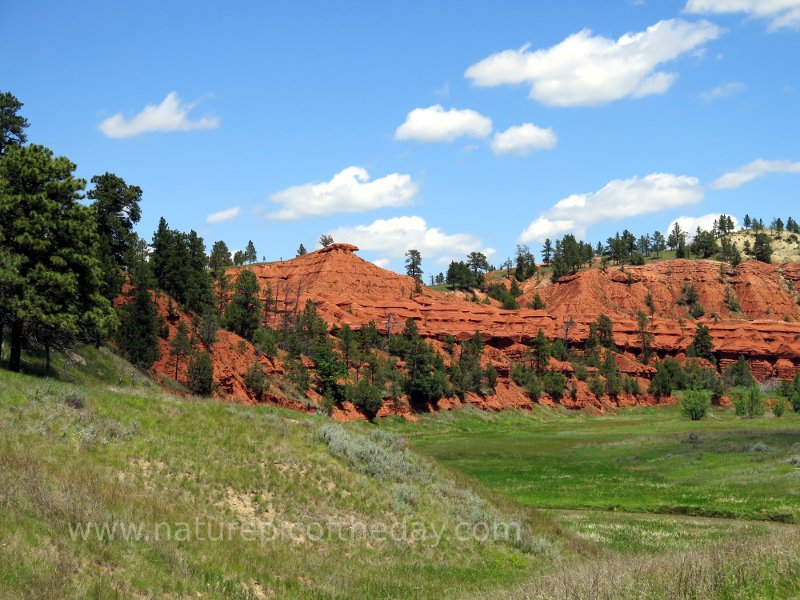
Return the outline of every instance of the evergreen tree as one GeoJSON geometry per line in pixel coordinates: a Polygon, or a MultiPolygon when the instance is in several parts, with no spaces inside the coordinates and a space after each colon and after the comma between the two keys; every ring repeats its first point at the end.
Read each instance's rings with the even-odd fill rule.
{"type": "Polygon", "coordinates": [[[772,250],[771,242],[768,234],[761,232],[755,234],[755,238],[753,248],[753,254],[756,260],[767,263],[771,262],[772,250]]]}
{"type": "Polygon", "coordinates": [[[91,209],[78,203],[85,181],[73,177],[75,165],[64,157],[54,157],[50,150],[39,145],[19,146],[12,143],[4,149],[5,153],[0,160],[0,257],[4,258],[0,271],[0,319],[10,324],[11,340],[10,369],[17,371],[21,368],[21,350],[26,341],[35,340],[44,347],[49,359],[49,348],[66,348],[80,339],[95,339],[113,329],[117,319],[109,301],[101,294],[102,278],[99,259],[97,231],[91,209]]]}
{"type": "Polygon", "coordinates": [[[207,396],[211,394],[213,389],[213,377],[214,373],[213,364],[210,356],[208,352],[198,352],[191,357],[188,365],[187,386],[192,393],[199,395],[207,396]]]}
{"type": "Polygon", "coordinates": [[[685,244],[685,239],[686,235],[681,228],[677,221],[674,225],[667,238],[667,245],[670,250],[676,250],[683,244],[685,244]]]}
{"type": "Polygon", "coordinates": [[[29,125],[27,119],[17,114],[20,109],[25,105],[9,92],[2,92],[0,95],[0,156],[5,155],[11,146],[21,146],[26,143],[27,139],[25,131],[29,125]]]}
{"type": "Polygon", "coordinates": [[[243,258],[246,263],[253,263],[257,261],[257,254],[256,249],[252,241],[253,240],[249,240],[245,249],[243,258]]]}
{"type": "Polygon", "coordinates": [[[421,284],[423,271],[421,267],[422,261],[421,253],[417,250],[413,249],[409,249],[405,254],[406,258],[405,262],[406,268],[406,274],[414,279],[419,284],[421,284]]]}
{"type": "Polygon", "coordinates": [[[196,313],[201,312],[204,307],[213,304],[214,300],[211,283],[211,276],[207,269],[208,262],[203,241],[193,229],[187,234],[170,229],[163,216],[153,237],[151,262],[153,273],[159,288],[166,292],[188,310],[196,313]]]}
{"type": "Polygon", "coordinates": [[[175,361],[175,380],[178,381],[179,369],[181,359],[186,356],[191,352],[192,346],[188,336],[188,330],[183,320],[178,322],[175,333],[169,343],[170,351],[170,356],[173,356],[175,361]]]}
{"type": "Polygon", "coordinates": [[[542,260],[545,264],[549,265],[551,262],[553,251],[552,242],[548,237],[543,244],[542,253],[542,260]]]}
{"type": "Polygon", "coordinates": [[[748,213],[744,216],[743,223],[743,227],[746,229],[750,229],[751,225],[751,219],[748,213]]]}
{"type": "Polygon", "coordinates": [[[130,267],[137,238],[132,228],[141,219],[141,210],[139,205],[143,191],[137,186],[129,186],[122,178],[107,172],[90,180],[94,187],[86,196],[94,202],[92,206],[99,236],[99,255],[104,275],[104,284],[103,293],[111,302],[121,292],[123,281],[123,271],[130,267]]]}
{"type": "Polygon", "coordinates": [[[654,337],[649,328],[649,320],[647,314],[640,310],[637,314],[637,327],[640,339],[642,349],[643,361],[646,365],[649,361],[651,352],[651,345],[654,337]]]}
{"type": "Polygon", "coordinates": [[[262,311],[262,306],[259,297],[260,289],[256,275],[248,269],[244,269],[239,274],[234,284],[232,297],[225,310],[225,319],[227,328],[246,339],[251,340],[260,323],[262,311]]]}
{"type": "Polygon", "coordinates": [[[324,248],[328,247],[334,243],[333,237],[331,235],[327,234],[322,234],[319,240],[319,244],[324,248]]]}
{"type": "Polygon", "coordinates": [[[713,342],[711,337],[709,328],[702,324],[698,324],[697,329],[694,335],[693,340],[687,351],[687,355],[700,358],[704,358],[710,361],[714,362],[713,342]]]}
{"type": "Polygon", "coordinates": [[[211,275],[215,281],[219,281],[227,268],[233,266],[233,262],[229,248],[224,241],[219,240],[214,242],[208,263],[211,275]]]}
{"type": "Polygon", "coordinates": [[[349,325],[344,324],[339,332],[339,347],[346,366],[349,366],[351,358],[353,358],[357,350],[356,336],[352,329],[349,325]]]}
{"type": "Polygon", "coordinates": [[[473,275],[477,276],[489,271],[489,265],[486,257],[482,252],[472,251],[467,258],[467,263],[473,275]]]}
{"type": "Polygon", "coordinates": [[[301,256],[306,255],[307,251],[303,244],[301,243],[298,248],[296,255],[297,256],[301,256]]]}
{"type": "Polygon", "coordinates": [[[234,266],[243,266],[246,260],[244,252],[238,249],[233,256],[233,262],[234,266]]]}
{"type": "Polygon", "coordinates": [[[533,254],[527,245],[522,244],[517,246],[515,257],[515,271],[514,273],[516,281],[525,281],[534,275],[536,271],[536,264],[533,254]]]}
{"type": "Polygon", "coordinates": [[[150,290],[144,281],[134,281],[133,285],[128,293],[130,299],[118,309],[120,324],[117,335],[117,342],[121,351],[131,363],[147,370],[161,356],[158,339],[159,315],[150,290]]]}

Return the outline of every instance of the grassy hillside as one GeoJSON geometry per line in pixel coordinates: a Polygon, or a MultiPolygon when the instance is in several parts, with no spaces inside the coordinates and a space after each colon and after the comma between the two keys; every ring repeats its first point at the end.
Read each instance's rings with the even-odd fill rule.
{"type": "Polygon", "coordinates": [[[552,557],[571,550],[546,519],[537,523],[534,512],[488,502],[425,459],[407,450],[403,439],[374,427],[344,428],[323,417],[311,417],[267,407],[253,408],[171,396],[140,379],[109,354],[89,350],[87,365],[70,368],[71,378],[83,381],[80,385],[0,371],[0,565],[0,597],[29,597],[33,589],[37,598],[81,598],[85,597],[324,598],[430,597],[445,588],[453,595],[509,584],[550,563],[552,557]],[[456,540],[455,525],[459,523],[519,526],[520,536],[499,533],[486,542],[474,536],[456,540]]]}
{"type": "Polygon", "coordinates": [[[772,522],[587,510],[591,507],[682,513],[686,507],[727,506],[731,515],[792,520],[797,511],[796,416],[738,422],[722,411],[706,422],[688,423],[669,410],[638,409],[616,417],[591,417],[544,409],[531,413],[488,414],[469,410],[425,416],[416,425],[389,418],[379,426],[358,422],[343,427],[324,417],[168,395],[108,350],[87,348],[74,356],[71,366],[59,365],[60,380],[0,372],[0,597],[5,598],[465,598],[788,598],[800,592],[800,539],[795,526],[772,522]]]}

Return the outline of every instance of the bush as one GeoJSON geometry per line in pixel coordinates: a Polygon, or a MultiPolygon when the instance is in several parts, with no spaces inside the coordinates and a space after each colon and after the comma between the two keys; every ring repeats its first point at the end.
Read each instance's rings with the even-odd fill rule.
{"type": "Polygon", "coordinates": [[[546,371],[542,377],[542,382],[545,393],[552,398],[557,400],[562,398],[562,397],[567,390],[567,381],[565,376],[556,371],[546,371]]]}
{"type": "Polygon", "coordinates": [[[701,420],[709,410],[711,405],[709,397],[704,392],[692,390],[686,392],[681,400],[680,405],[682,413],[694,421],[701,420]]]}
{"type": "Polygon", "coordinates": [[[779,418],[784,414],[786,406],[785,401],[781,398],[779,398],[774,401],[773,405],[772,410],[774,416],[779,418]]]}
{"type": "Polygon", "coordinates": [[[574,373],[576,378],[580,381],[586,381],[588,377],[588,369],[583,365],[579,364],[574,366],[574,373]]]}
{"type": "Polygon", "coordinates": [[[757,387],[753,386],[746,390],[734,393],[732,398],[735,409],[735,415],[747,418],[753,418],[764,414],[764,407],[760,391],[757,387]]]}
{"type": "Polygon", "coordinates": [[[725,369],[723,377],[725,384],[729,387],[750,387],[755,383],[749,363],[744,356],[740,356],[738,360],[730,365],[725,369]]]}
{"type": "Polygon", "coordinates": [[[602,378],[595,374],[589,381],[589,388],[592,394],[593,394],[598,398],[602,397],[606,392],[606,387],[605,382],[602,378]]]}
{"type": "Polygon", "coordinates": [[[188,387],[194,394],[203,395],[210,395],[213,388],[213,365],[210,356],[207,352],[201,352],[196,354],[189,360],[188,373],[188,387]]]}
{"type": "Polygon", "coordinates": [[[268,388],[262,365],[257,360],[250,365],[244,377],[244,382],[247,387],[257,398],[261,398],[266,388],[268,388]]]}
{"type": "Polygon", "coordinates": [[[689,314],[695,319],[701,318],[705,313],[705,309],[701,304],[697,303],[692,305],[689,310],[689,314]]]}
{"type": "Polygon", "coordinates": [[[86,404],[86,397],[80,392],[72,390],[65,392],[62,399],[65,405],[72,408],[79,410],[85,408],[86,404]]]}
{"type": "Polygon", "coordinates": [[[374,418],[383,405],[384,402],[382,393],[382,389],[375,385],[371,384],[367,378],[363,378],[354,384],[347,386],[345,393],[345,397],[357,407],[361,409],[370,420],[374,418]]]}

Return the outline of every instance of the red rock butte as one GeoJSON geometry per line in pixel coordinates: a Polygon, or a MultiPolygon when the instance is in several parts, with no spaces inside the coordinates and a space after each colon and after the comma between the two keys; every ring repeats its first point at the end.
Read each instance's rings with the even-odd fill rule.
{"type": "MultiPolygon", "coordinates": [[[[526,407],[535,404],[508,378],[511,363],[520,359],[528,343],[541,328],[549,338],[566,338],[571,345],[581,347],[592,323],[603,313],[612,318],[615,342],[620,351],[616,358],[621,371],[646,383],[655,369],[638,361],[641,349],[636,314],[644,310],[651,318],[652,348],[659,357],[672,356],[682,360],[699,322],[709,327],[721,369],[742,355],[748,359],[758,380],[772,378],[791,379],[800,367],[800,307],[795,286],[800,280],[800,263],[777,265],[748,261],[735,267],[711,260],[662,260],[648,265],[586,269],[552,284],[548,278],[537,276],[521,284],[523,294],[518,300],[524,307],[537,293],[547,306],[543,309],[503,310],[495,300],[470,301],[463,292],[439,292],[417,284],[412,278],[383,269],[357,256],[355,245],[338,243],[290,260],[232,268],[227,272],[233,281],[243,268],[256,274],[265,299],[268,288],[277,302],[277,312],[298,312],[309,298],[331,328],[345,324],[357,328],[371,321],[382,331],[400,332],[409,317],[416,322],[420,333],[439,347],[448,335],[463,341],[479,331],[486,342],[484,361],[493,363],[501,375],[496,394],[482,399],[469,394],[465,400],[487,408],[526,407]],[[686,284],[693,285],[706,314],[694,320],[679,302],[686,284]],[[732,311],[731,297],[736,299],[739,309],[732,311]]],[[[211,350],[215,368],[215,381],[223,395],[244,401],[253,401],[243,381],[244,372],[254,359],[263,362],[268,373],[280,377],[284,371],[279,361],[259,356],[248,342],[222,329],[211,350]]],[[[603,411],[605,403],[591,397],[584,382],[573,380],[578,392],[577,399],[564,398],[560,404],[578,408],[593,405],[603,411]]],[[[274,390],[267,401],[305,410],[306,406],[274,390]]],[[[646,393],[635,398],[617,398],[616,405],[653,401],[646,393]]],[[[175,363],[164,357],[155,369],[168,376],[175,363]]],[[[407,412],[407,406],[384,407],[382,414],[407,412]]],[[[552,366],[571,375],[571,364],[554,362],[552,366]]],[[[462,402],[451,397],[440,402],[442,409],[462,402]]],[[[501,272],[492,276],[510,282],[501,272]]]]}

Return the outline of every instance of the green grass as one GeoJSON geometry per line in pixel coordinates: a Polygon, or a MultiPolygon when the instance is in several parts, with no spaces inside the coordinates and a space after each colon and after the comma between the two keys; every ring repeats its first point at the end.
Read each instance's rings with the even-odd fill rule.
{"type": "Polygon", "coordinates": [[[267,407],[247,407],[200,399],[174,397],[126,371],[111,353],[86,350],[87,364],[69,373],[79,384],[0,372],[0,598],[24,598],[34,589],[38,598],[130,597],[279,598],[383,598],[434,597],[444,588],[450,596],[505,587],[552,563],[550,556],[574,553],[568,535],[560,535],[550,521],[509,503],[487,501],[424,457],[405,449],[403,440],[376,428],[334,426],[339,446],[319,436],[330,420],[267,407]],[[452,528],[460,522],[519,523],[522,539],[460,542],[452,528]],[[352,527],[380,527],[405,522],[445,531],[438,546],[432,536],[420,541],[409,535],[397,540],[358,537],[346,537],[352,527]],[[142,523],[143,536],[127,539],[72,538],[70,527],[142,523]],[[300,532],[299,539],[260,540],[241,533],[260,527],[272,536],[271,524],[300,532]],[[198,521],[203,532],[233,531],[222,541],[199,539],[194,527],[198,521]]]}
{"type": "Polygon", "coordinates": [[[800,416],[793,413],[777,418],[739,419],[729,410],[715,410],[703,421],[689,422],[674,408],[631,409],[614,416],[567,415],[554,411],[542,411],[534,416],[516,413],[489,415],[469,413],[439,415],[424,419],[421,425],[408,426],[394,419],[385,425],[408,436],[416,449],[523,504],[539,508],[592,509],[800,522],[800,469],[788,461],[800,452],[800,416]],[[699,437],[700,443],[689,443],[689,434],[699,437]]]}

